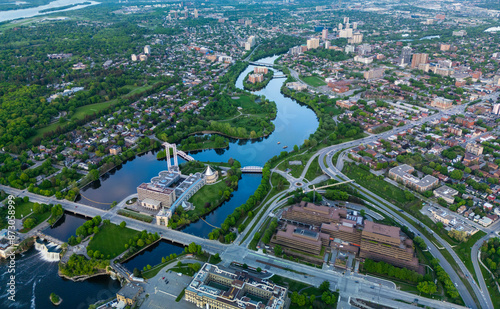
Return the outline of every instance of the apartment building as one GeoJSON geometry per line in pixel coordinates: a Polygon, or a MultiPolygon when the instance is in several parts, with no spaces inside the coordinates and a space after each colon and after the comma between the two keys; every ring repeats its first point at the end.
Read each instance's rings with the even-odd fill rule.
{"type": "Polygon", "coordinates": [[[390,169],[389,172],[389,177],[399,182],[401,182],[405,185],[416,190],[417,191],[422,192],[430,190],[438,184],[439,180],[435,177],[427,175],[420,179],[416,177],[411,174],[414,170],[414,168],[406,164],[403,164],[390,169]]]}

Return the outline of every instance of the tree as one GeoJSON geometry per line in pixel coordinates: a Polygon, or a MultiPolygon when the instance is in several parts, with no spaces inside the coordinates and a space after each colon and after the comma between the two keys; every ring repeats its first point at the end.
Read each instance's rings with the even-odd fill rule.
{"type": "Polygon", "coordinates": [[[457,169],[453,170],[450,174],[450,177],[453,179],[457,180],[461,180],[463,176],[463,172],[461,170],[457,169]]]}
{"type": "Polygon", "coordinates": [[[133,272],[133,276],[138,278],[142,277],[142,273],[139,269],[135,268],[134,268],[133,272]]]}
{"type": "Polygon", "coordinates": [[[283,252],[282,249],[280,245],[276,245],[274,248],[274,252],[276,256],[281,256],[283,252]]]}
{"type": "Polygon", "coordinates": [[[37,222],[35,218],[29,218],[31,217],[24,219],[23,226],[24,228],[29,230],[36,226],[37,222]]]}
{"type": "Polygon", "coordinates": [[[444,226],[443,222],[440,221],[436,223],[437,228],[440,230],[444,227],[444,226]]]}
{"type": "Polygon", "coordinates": [[[431,281],[423,281],[419,283],[418,282],[417,288],[421,293],[430,294],[432,294],[436,292],[437,290],[437,286],[431,281]]]}
{"type": "Polygon", "coordinates": [[[320,291],[324,292],[329,290],[330,288],[330,282],[328,281],[324,281],[320,284],[319,289],[320,291]]]}
{"type": "Polygon", "coordinates": [[[126,227],[126,223],[127,222],[123,221],[120,223],[120,227],[123,228],[125,228],[126,227]]]}

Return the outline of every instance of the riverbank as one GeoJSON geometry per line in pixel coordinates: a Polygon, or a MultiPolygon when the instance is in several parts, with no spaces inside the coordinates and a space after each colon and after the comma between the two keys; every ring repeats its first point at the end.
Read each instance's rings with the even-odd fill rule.
{"type": "Polygon", "coordinates": [[[58,275],[62,278],[68,280],[70,280],[74,282],[81,282],[95,277],[107,275],[111,275],[111,271],[110,273],[107,269],[99,269],[101,270],[97,273],[89,275],[85,275],[69,276],[63,274],[59,268],[58,273],[58,275]]]}

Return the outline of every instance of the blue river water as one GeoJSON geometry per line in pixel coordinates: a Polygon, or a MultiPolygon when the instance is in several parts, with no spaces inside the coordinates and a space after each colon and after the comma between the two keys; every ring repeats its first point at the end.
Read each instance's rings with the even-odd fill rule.
{"type": "MultiPolygon", "coordinates": [[[[197,161],[226,162],[231,158],[238,160],[244,166],[263,166],[267,160],[283,151],[283,146],[288,146],[288,152],[295,145],[301,145],[316,129],[319,123],[315,114],[312,110],[281,94],[280,89],[285,79],[273,79],[265,88],[254,93],[277,103],[277,117],[273,121],[276,130],[267,137],[254,140],[235,140],[231,142],[228,149],[206,150],[191,154],[197,161]]],[[[39,253],[34,248],[26,253],[17,257],[18,276],[17,291],[17,300],[14,304],[8,300],[5,292],[0,293],[0,308],[54,308],[49,299],[50,293],[54,292],[62,297],[63,301],[59,307],[75,309],[86,308],[97,300],[110,298],[119,288],[119,283],[105,276],[77,283],[60,278],[57,273],[57,263],[44,261],[39,253]]],[[[161,171],[166,169],[166,161],[156,159],[156,151],[152,151],[136,157],[111,171],[83,190],[79,202],[92,206],[106,209],[108,203],[119,201],[136,192],[136,187],[143,182],[147,182],[161,171]]],[[[216,209],[204,217],[205,221],[218,227],[234,209],[244,203],[254,193],[262,178],[260,174],[244,174],[238,185],[238,190],[233,192],[231,198],[216,209]]],[[[161,262],[162,257],[183,251],[182,247],[162,241],[125,263],[128,269],[137,268],[141,269],[148,264],[152,266],[161,262]]],[[[47,229],[45,233],[64,241],[75,232],[76,228],[82,224],[85,219],[66,214],[64,219],[52,229],[47,229]]],[[[205,238],[213,228],[201,219],[185,227],[182,231],[205,238]]],[[[5,271],[7,267],[6,262],[0,262],[0,282],[6,282],[5,271]]],[[[241,89],[243,79],[254,66],[249,66],[238,78],[236,85],[241,89]]],[[[276,57],[269,57],[258,61],[272,63],[276,57]]],[[[179,163],[183,162],[180,158],[179,163]]]]}

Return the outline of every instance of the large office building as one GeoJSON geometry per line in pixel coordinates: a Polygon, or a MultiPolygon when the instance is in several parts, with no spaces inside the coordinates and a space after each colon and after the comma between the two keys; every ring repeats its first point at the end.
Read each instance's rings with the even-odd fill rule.
{"type": "Polygon", "coordinates": [[[428,61],[428,54],[423,53],[419,53],[417,54],[413,54],[412,58],[411,67],[412,68],[418,68],[420,64],[426,64],[428,61]]]}
{"type": "Polygon", "coordinates": [[[175,200],[175,190],[169,187],[170,184],[174,182],[175,179],[180,179],[180,175],[177,173],[169,173],[165,171],[161,172],[159,177],[154,177],[162,180],[158,181],[153,180],[151,183],[143,183],[137,187],[138,197],[138,201],[140,205],[146,208],[154,210],[158,210],[162,207],[170,207],[175,200]],[[169,184],[165,185],[161,182],[164,181],[169,184]]]}
{"type": "Polygon", "coordinates": [[[389,177],[399,182],[401,182],[405,185],[416,190],[416,191],[423,192],[433,189],[438,184],[439,180],[433,176],[427,175],[422,178],[421,179],[412,175],[414,168],[406,164],[403,164],[390,169],[389,172],[389,177]]]}
{"type": "Polygon", "coordinates": [[[200,308],[229,309],[285,309],[289,304],[287,297],[288,292],[287,288],[276,285],[268,281],[257,278],[250,275],[246,272],[231,272],[215,265],[205,263],[201,269],[195,276],[185,291],[185,297],[186,301],[193,303],[200,308]]]}
{"type": "Polygon", "coordinates": [[[302,201],[300,204],[293,205],[284,210],[281,217],[285,220],[294,223],[298,222],[313,226],[319,227],[322,223],[340,222],[340,219],[347,217],[347,210],[345,209],[328,207],[329,206],[320,206],[310,203],[302,201]]]}
{"type": "Polygon", "coordinates": [[[418,258],[415,257],[413,246],[413,241],[402,234],[399,227],[389,226],[375,223],[371,221],[366,221],[361,236],[360,258],[369,258],[376,261],[384,261],[400,267],[405,267],[417,271],[419,267],[418,258]]]}
{"type": "Polygon", "coordinates": [[[286,224],[284,228],[278,231],[271,241],[271,243],[275,245],[277,244],[282,246],[285,251],[288,249],[295,250],[318,256],[321,252],[323,246],[328,246],[329,240],[329,235],[325,233],[320,232],[316,229],[312,229],[302,228],[292,224],[286,224]]]}
{"type": "Polygon", "coordinates": [[[280,245],[286,254],[292,256],[300,258],[306,261],[319,264],[323,263],[323,256],[328,250],[352,253],[362,258],[368,258],[378,261],[384,261],[400,267],[405,267],[415,270],[419,269],[418,259],[414,256],[413,241],[400,232],[400,228],[375,223],[371,221],[366,221],[355,212],[347,213],[347,209],[314,205],[302,202],[303,203],[287,207],[281,217],[281,226],[271,240],[273,246],[280,245]],[[317,222],[322,222],[319,228],[316,226],[317,222]],[[295,220],[290,220],[292,214],[295,220]]]}

